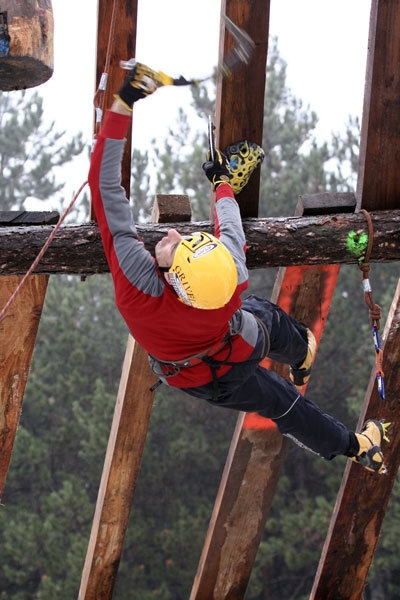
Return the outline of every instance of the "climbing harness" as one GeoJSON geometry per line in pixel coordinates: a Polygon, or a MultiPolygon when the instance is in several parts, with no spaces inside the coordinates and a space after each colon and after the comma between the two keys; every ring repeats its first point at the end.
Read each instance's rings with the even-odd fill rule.
{"type": "Polygon", "coordinates": [[[368,227],[368,244],[365,256],[360,258],[358,264],[359,268],[362,272],[363,276],[362,282],[363,286],[365,301],[369,309],[370,324],[374,345],[376,357],[376,375],[378,392],[382,400],[385,400],[385,394],[384,375],[382,367],[383,359],[383,353],[379,334],[381,314],[381,307],[374,303],[371,286],[369,278],[370,268],[369,260],[373,242],[373,227],[371,218],[369,214],[365,209],[360,209],[367,219],[368,227]]]}
{"type": "Polygon", "coordinates": [[[3,308],[0,313],[0,323],[5,316],[26,282],[28,278],[33,272],[42,258],[58,231],[61,225],[72,208],[84,187],[86,186],[87,182],[85,181],[75,194],[70,203],[58,221],[42,248],[25,275],[24,275],[19,284],[3,308]]]}
{"type": "MultiPolygon", "coordinates": [[[[233,350],[233,338],[242,331],[242,318],[241,314],[242,308],[235,313],[239,320],[239,324],[237,327],[233,325],[234,316],[229,323],[229,329],[224,339],[201,353],[195,354],[180,360],[172,361],[164,361],[149,354],[149,360],[152,371],[156,375],[161,378],[149,389],[153,392],[167,379],[179,374],[182,368],[189,368],[203,363],[209,366],[212,374],[213,392],[213,399],[215,402],[218,398],[218,379],[217,372],[221,366],[236,366],[238,363],[229,360],[233,350]],[[228,350],[228,354],[223,360],[217,360],[213,357],[225,348],[226,346],[228,350]]],[[[262,344],[260,355],[256,358],[246,359],[246,364],[258,364],[268,354],[270,346],[270,340],[268,331],[265,325],[259,317],[255,314],[251,313],[257,322],[262,338],[262,344]]]]}

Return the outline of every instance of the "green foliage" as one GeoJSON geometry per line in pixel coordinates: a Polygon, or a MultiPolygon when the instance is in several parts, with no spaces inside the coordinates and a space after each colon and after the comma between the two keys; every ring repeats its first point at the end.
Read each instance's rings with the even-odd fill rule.
{"type": "Polygon", "coordinates": [[[0,525],[4,541],[0,571],[0,596],[14,600],[36,598],[50,600],[76,597],[83,565],[111,420],[127,333],[114,307],[112,286],[109,277],[90,278],[84,284],[76,278],[60,277],[50,281],[32,365],[32,372],[26,389],[20,426],[14,448],[0,515],[0,525]]]}
{"type": "Polygon", "coordinates": [[[62,166],[81,153],[83,149],[82,137],[80,133],[68,141],[64,139],[64,133],[53,132],[54,123],[46,128],[43,125],[43,100],[36,91],[30,95],[25,92],[11,94],[0,92],[0,210],[22,209],[27,198],[45,201],[64,187],[64,183],[57,183],[54,173],[54,168],[62,166]]]}
{"type": "Polygon", "coordinates": [[[152,199],[150,193],[150,176],[148,173],[149,157],[148,152],[142,152],[138,149],[134,149],[132,154],[131,161],[132,170],[131,171],[131,195],[134,199],[132,211],[134,222],[138,223],[144,220],[147,220],[151,210],[152,199]]]}
{"type": "MultiPolygon", "coordinates": [[[[110,277],[97,275],[82,282],[73,277],[51,277],[17,436],[0,513],[2,537],[0,572],[0,598],[7,600],[69,600],[77,596],[116,397],[127,336],[126,328],[115,308],[110,277]]],[[[157,393],[114,594],[114,600],[149,599],[186,600],[189,596],[237,416],[162,386],[157,393]]],[[[290,449],[248,587],[247,600],[308,599],[346,461],[343,456],[329,463],[293,445],[290,449]]],[[[261,212],[270,215],[293,214],[300,193],[352,190],[357,155],[358,123],[351,119],[344,140],[337,136],[319,147],[312,134],[318,117],[286,88],[286,66],[273,42],[270,47],[264,121],[264,147],[267,157],[261,168],[261,212]]],[[[355,427],[375,357],[358,267],[342,266],[307,396],[351,427],[355,427]]],[[[42,102],[34,95],[31,111],[23,97],[6,111],[2,94],[2,118],[6,165],[0,176],[0,201],[13,200],[2,208],[20,205],[27,194],[38,198],[59,190],[52,176],[52,166],[75,152],[73,144],[57,157],[53,144],[61,144],[61,135],[38,133],[42,102]],[[19,133],[14,137],[7,134],[12,122],[19,133]],[[30,157],[49,154],[36,164],[30,157]]],[[[207,147],[206,132],[207,117],[213,110],[212,87],[199,86],[194,92],[194,104],[202,123],[201,132],[193,131],[187,116],[182,111],[168,141],[161,149],[154,148],[158,192],[190,193],[196,219],[208,219],[210,188],[201,168],[207,147]]],[[[399,487],[395,486],[365,593],[375,600],[400,597],[397,560],[399,550],[399,487]]],[[[147,219],[152,201],[149,153],[137,151],[132,156],[134,215],[136,221],[147,219]]],[[[383,307],[383,325],[398,276],[391,265],[373,265],[371,275],[375,301],[383,307]]],[[[276,273],[275,268],[251,274],[251,291],[269,297],[276,273]]]]}

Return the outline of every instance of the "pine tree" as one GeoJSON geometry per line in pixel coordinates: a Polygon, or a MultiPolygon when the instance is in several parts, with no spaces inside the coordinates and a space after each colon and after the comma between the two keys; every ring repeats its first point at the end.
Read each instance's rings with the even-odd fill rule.
{"type": "MultiPolygon", "coordinates": [[[[20,425],[1,507],[2,557],[0,564],[0,597],[9,600],[69,600],[77,596],[112,417],[127,336],[126,328],[115,308],[110,276],[94,276],[81,283],[77,277],[51,277],[24,401],[20,425]]],[[[218,409],[163,386],[157,393],[114,595],[115,600],[188,599],[237,416],[234,412],[218,409]]],[[[246,600],[308,599],[346,459],[328,463],[291,445],[249,585],[246,600]]],[[[358,123],[351,121],[344,141],[338,135],[329,143],[318,145],[312,136],[317,116],[297,100],[286,87],[285,65],[274,44],[270,44],[266,101],[264,147],[267,157],[262,166],[261,202],[264,214],[293,214],[298,193],[353,188],[358,123]]],[[[309,390],[312,399],[350,425],[356,420],[374,356],[371,348],[366,313],[359,309],[363,301],[359,269],[351,266],[342,269],[309,390]]],[[[196,219],[208,219],[210,186],[201,169],[207,147],[206,124],[213,105],[211,88],[197,87],[194,100],[205,128],[192,133],[187,116],[181,112],[177,126],[179,136],[172,136],[155,154],[159,172],[156,191],[189,193],[195,208],[196,219]]],[[[399,493],[395,488],[369,583],[374,598],[398,597],[397,568],[399,493]]],[[[134,174],[132,189],[134,220],[147,218],[152,200],[149,154],[137,152],[132,159],[134,174]]],[[[374,295],[386,315],[396,276],[387,264],[372,271],[374,295]]],[[[275,271],[251,274],[252,289],[268,297],[275,271]]],[[[22,202],[28,190],[21,186],[13,195],[12,206],[22,202]]],[[[10,172],[4,170],[0,193],[10,185],[10,172]]],[[[15,157],[25,156],[20,137],[15,157]]],[[[39,184],[33,193],[39,197],[39,184]]]]}
{"type": "Polygon", "coordinates": [[[0,92],[0,210],[22,210],[25,202],[28,198],[44,201],[63,189],[64,183],[57,183],[54,172],[55,167],[60,167],[67,163],[75,156],[79,155],[83,149],[82,135],[78,134],[68,141],[64,139],[65,134],[53,131],[54,123],[44,128],[43,121],[43,100],[36,91],[31,94],[24,92],[8,93],[0,92]]]}

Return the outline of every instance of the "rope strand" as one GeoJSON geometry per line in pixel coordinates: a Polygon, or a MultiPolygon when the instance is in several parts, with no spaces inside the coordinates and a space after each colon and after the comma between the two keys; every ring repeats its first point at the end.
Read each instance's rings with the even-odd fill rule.
{"type": "Polygon", "coordinates": [[[376,364],[376,375],[378,387],[378,391],[382,399],[385,400],[385,392],[383,366],[383,352],[381,348],[379,334],[381,314],[381,310],[380,306],[374,303],[371,286],[369,278],[370,266],[369,261],[373,243],[373,226],[371,217],[366,209],[360,209],[366,217],[368,225],[368,246],[364,258],[360,259],[358,266],[362,272],[363,276],[363,285],[365,301],[369,310],[370,325],[374,341],[376,364]]]}
{"type": "Polygon", "coordinates": [[[34,261],[5,305],[0,313],[0,322],[2,321],[24,285],[29,277],[37,266],[59,229],[61,225],[70,211],[85,186],[86,186],[87,182],[86,180],[80,187],[74,196],[67,208],[62,215],[34,261]]]}
{"type": "Polygon", "coordinates": [[[380,330],[381,307],[374,303],[369,277],[370,269],[369,261],[373,243],[373,226],[371,217],[366,209],[360,209],[366,217],[368,226],[368,246],[364,257],[358,264],[359,268],[362,272],[363,276],[363,281],[364,295],[366,304],[369,309],[370,326],[372,327],[376,326],[377,330],[380,330]]]}
{"type": "Polygon", "coordinates": [[[114,0],[110,25],[109,36],[106,55],[103,72],[100,80],[99,85],[94,97],[94,103],[96,114],[96,135],[99,131],[104,113],[105,92],[107,85],[112,53],[112,49],[116,25],[117,11],[118,0],[114,0]]]}

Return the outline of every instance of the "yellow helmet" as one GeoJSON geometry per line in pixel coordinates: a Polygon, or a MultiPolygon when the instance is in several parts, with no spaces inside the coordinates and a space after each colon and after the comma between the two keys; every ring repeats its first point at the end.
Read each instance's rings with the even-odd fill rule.
{"type": "Polygon", "coordinates": [[[197,232],[183,238],[179,243],[176,249],[172,265],[168,271],[171,284],[178,296],[185,304],[202,309],[219,309],[229,302],[237,286],[238,277],[235,263],[231,254],[220,240],[211,234],[203,232],[197,232]]]}

